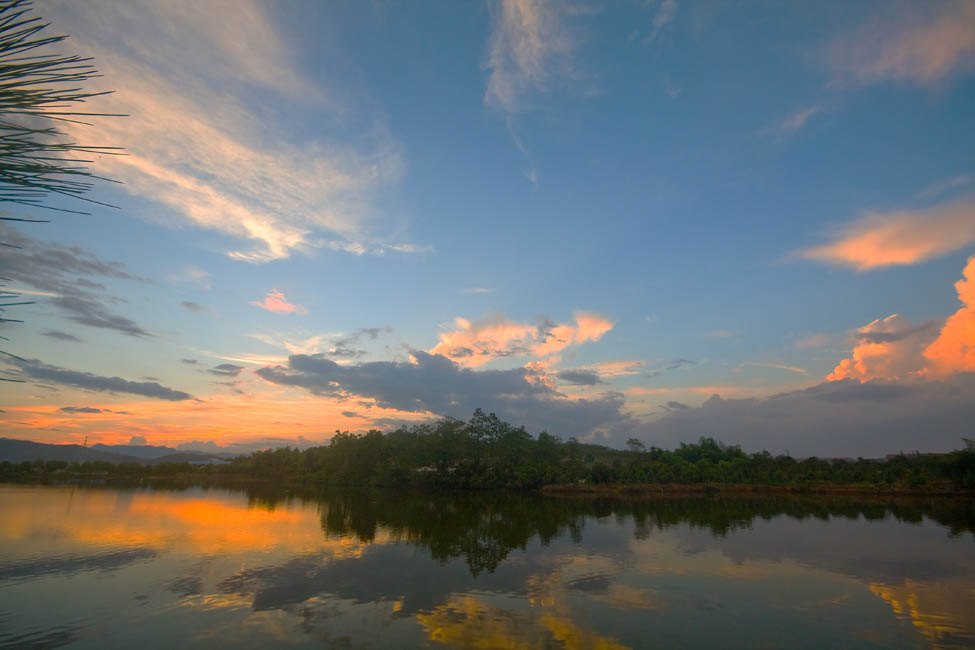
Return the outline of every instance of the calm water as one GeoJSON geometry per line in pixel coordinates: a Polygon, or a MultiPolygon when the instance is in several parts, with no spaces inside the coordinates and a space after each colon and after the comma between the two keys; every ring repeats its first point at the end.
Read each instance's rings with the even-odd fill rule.
{"type": "Polygon", "coordinates": [[[276,490],[102,488],[0,485],[0,648],[106,647],[547,648],[944,648],[975,647],[975,510],[972,501],[890,502],[803,498],[714,498],[629,501],[478,495],[436,496],[362,490],[302,499],[276,490]]]}

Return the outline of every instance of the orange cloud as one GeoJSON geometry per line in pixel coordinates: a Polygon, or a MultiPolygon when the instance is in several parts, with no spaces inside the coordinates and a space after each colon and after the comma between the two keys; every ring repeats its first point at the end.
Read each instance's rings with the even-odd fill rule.
{"type": "Polygon", "coordinates": [[[854,32],[835,42],[829,52],[829,61],[838,78],[863,83],[872,83],[886,80],[911,81],[922,84],[930,84],[941,80],[957,68],[971,65],[975,47],[975,4],[968,0],[956,0],[944,3],[919,3],[923,10],[915,11],[907,20],[892,18],[898,13],[887,10],[854,32]]]}
{"type": "Polygon", "coordinates": [[[955,287],[963,306],[954,314],[948,318],[937,339],[924,350],[924,357],[931,362],[931,371],[937,374],[943,374],[962,371],[975,371],[975,255],[968,260],[963,273],[964,278],[955,283],[955,287]]]}
{"type": "Polygon", "coordinates": [[[964,278],[955,284],[962,307],[945,321],[939,332],[937,320],[914,326],[905,318],[897,314],[874,321],[858,329],[854,336],[860,341],[852,350],[851,357],[840,362],[828,376],[827,380],[854,379],[863,381],[921,376],[941,376],[956,372],[975,371],[975,256],[968,260],[963,272],[964,278]]]}
{"type": "Polygon", "coordinates": [[[284,293],[273,289],[266,296],[262,301],[252,301],[248,303],[274,313],[289,314],[307,314],[308,312],[305,307],[287,302],[284,293]]]}
{"type": "Polygon", "coordinates": [[[831,243],[799,251],[797,256],[834,265],[849,267],[861,271],[896,265],[911,265],[958,250],[972,240],[971,226],[975,221],[975,203],[969,200],[940,205],[925,210],[884,213],[868,213],[840,231],[831,243]]]}
{"type": "Polygon", "coordinates": [[[915,327],[904,317],[897,313],[882,319],[877,319],[857,329],[853,336],[860,342],[853,348],[850,358],[842,360],[826,378],[831,381],[850,378],[865,381],[881,378],[887,379],[915,375],[924,368],[925,362],[922,352],[924,348],[935,336],[934,322],[915,327]]]}
{"type": "Polygon", "coordinates": [[[614,322],[600,315],[584,312],[575,312],[575,325],[544,322],[537,325],[533,325],[508,321],[501,313],[474,323],[459,317],[455,319],[456,329],[438,334],[440,342],[428,352],[434,354],[440,354],[466,367],[476,367],[498,358],[509,357],[547,357],[559,353],[567,347],[597,340],[613,327],[614,322]]]}

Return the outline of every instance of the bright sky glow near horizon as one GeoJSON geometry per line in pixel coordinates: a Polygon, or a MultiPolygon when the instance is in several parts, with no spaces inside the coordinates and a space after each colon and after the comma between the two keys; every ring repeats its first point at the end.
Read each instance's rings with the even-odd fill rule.
{"type": "Polygon", "coordinates": [[[92,170],[123,184],[100,183],[90,197],[116,206],[80,216],[5,208],[53,222],[3,227],[2,274],[38,304],[15,308],[24,325],[5,324],[6,358],[0,395],[2,436],[48,442],[138,442],[200,448],[319,444],[338,430],[362,431],[449,416],[467,419],[478,406],[526,429],[620,446],[631,436],[664,448],[707,434],[745,449],[847,457],[959,448],[975,417],[975,1],[790,3],[653,0],[611,3],[510,0],[479,2],[78,2],[42,0],[34,10],[68,38],[61,50],[93,57],[101,75],[91,88],[114,90],[91,108],[129,115],[70,128],[79,142],[123,146],[128,155],[97,157],[92,170]]]}

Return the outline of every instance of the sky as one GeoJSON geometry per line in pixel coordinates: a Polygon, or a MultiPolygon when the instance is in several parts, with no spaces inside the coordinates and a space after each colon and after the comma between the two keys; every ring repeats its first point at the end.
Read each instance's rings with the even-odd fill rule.
{"type": "MultiPolygon", "coordinates": [[[[837,457],[958,449],[975,431],[975,4],[970,1],[781,3],[668,0],[575,3],[528,0],[445,2],[133,2],[37,0],[34,10],[68,38],[60,49],[93,58],[100,74],[85,89],[115,91],[87,103],[92,111],[121,114],[66,128],[79,143],[124,147],[125,156],[95,155],[91,171],[117,182],[97,182],[84,216],[8,205],[7,214],[51,219],[51,223],[2,225],[1,275],[36,304],[7,308],[3,351],[0,390],[2,436],[58,443],[150,444],[241,451],[270,446],[322,444],[336,431],[381,430],[484,410],[530,430],[620,447],[631,437],[665,448],[706,435],[754,451],[837,457]]],[[[50,198],[49,206],[79,210],[78,201],[50,198]]]]}

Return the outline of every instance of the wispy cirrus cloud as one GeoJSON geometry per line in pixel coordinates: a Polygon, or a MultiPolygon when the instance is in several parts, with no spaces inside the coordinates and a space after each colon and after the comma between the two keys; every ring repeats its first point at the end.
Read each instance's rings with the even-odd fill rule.
{"type": "Polygon", "coordinates": [[[796,110],[782,118],[771,123],[762,128],[758,131],[758,135],[763,136],[772,136],[780,138],[784,138],[793,135],[805,127],[809,120],[823,111],[822,107],[815,105],[801,108],[796,110]]]}
{"type": "Polygon", "coordinates": [[[975,221],[975,201],[965,199],[941,204],[926,209],[897,211],[884,213],[868,212],[850,224],[841,228],[829,243],[801,250],[796,253],[798,257],[863,271],[897,265],[913,265],[960,249],[972,241],[972,226],[975,221]]]}
{"type": "Polygon", "coordinates": [[[350,333],[328,332],[311,335],[301,334],[282,334],[252,333],[247,336],[269,345],[287,350],[291,354],[324,354],[328,356],[340,358],[357,358],[365,355],[367,351],[359,347],[361,341],[376,341],[383,332],[388,333],[392,331],[389,326],[381,328],[358,328],[350,333]]]}
{"type": "Polygon", "coordinates": [[[525,109],[526,98],[532,93],[545,92],[572,75],[573,69],[573,53],[576,47],[576,39],[571,35],[567,21],[571,10],[568,4],[548,0],[501,0],[493,5],[493,28],[489,43],[485,66],[489,72],[484,100],[487,105],[499,108],[510,115],[525,109]]]}
{"type": "Polygon", "coordinates": [[[302,305],[289,303],[286,298],[284,293],[272,288],[262,301],[251,301],[249,304],[273,313],[286,314],[298,314],[303,315],[308,313],[307,309],[302,305]]]}
{"type": "Polygon", "coordinates": [[[738,372],[747,367],[756,367],[781,370],[804,375],[809,373],[808,371],[800,367],[780,363],[768,362],[743,362],[737,365],[734,371],[738,372]]]}
{"type": "Polygon", "coordinates": [[[833,72],[835,82],[864,84],[885,81],[900,81],[928,85],[940,81],[957,70],[975,70],[975,5],[969,0],[950,0],[946,2],[936,2],[907,4],[907,12],[897,10],[897,6],[887,7],[860,27],[833,42],[827,52],[827,61],[833,72]]]}
{"type": "Polygon", "coordinates": [[[654,16],[652,23],[652,29],[649,35],[646,37],[645,42],[651,42],[658,36],[662,29],[674,19],[677,9],[677,5],[676,0],[662,0],[654,16]]]}
{"type": "Polygon", "coordinates": [[[465,367],[476,367],[496,359],[510,357],[547,357],[558,353],[570,346],[598,340],[613,327],[614,322],[603,316],[586,312],[575,312],[573,324],[558,324],[546,318],[540,319],[536,324],[520,323],[508,319],[501,313],[473,322],[459,317],[454,320],[454,329],[439,334],[439,343],[431,349],[429,353],[442,355],[465,367]]]}
{"type": "Polygon", "coordinates": [[[93,165],[99,173],[124,182],[124,191],[168,207],[166,222],[174,215],[185,222],[250,244],[227,251],[233,258],[255,263],[288,257],[294,252],[323,248],[357,253],[394,247],[408,253],[410,245],[384,239],[385,226],[372,206],[374,193],[397,182],[404,166],[399,144],[389,135],[379,114],[343,103],[337,96],[301,73],[285,36],[279,33],[270,15],[257,2],[128,2],[123,6],[109,2],[74,3],[52,2],[50,14],[57,26],[70,32],[76,49],[94,57],[103,76],[92,88],[120,91],[95,102],[99,110],[130,115],[124,118],[98,120],[93,126],[72,128],[72,134],[84,141],[124,145],[128,156],[99,156],[93,165]],[[296,110],[317,110],[322,128],[316,137],[294,135],[280,118],[283,106],[296,110]]]}

